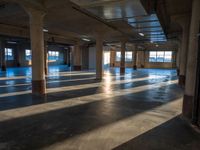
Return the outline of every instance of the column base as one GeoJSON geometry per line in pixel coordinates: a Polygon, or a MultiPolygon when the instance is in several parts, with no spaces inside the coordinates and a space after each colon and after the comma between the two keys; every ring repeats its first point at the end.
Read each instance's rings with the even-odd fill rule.
{"type": "Polygon", "coordinates": [[[74,65],[73,68],[74,71],[81,71],[82,69],[83,68],[79,65],[74,65]]]}
{"type": "Polygon", "coordinates": [[[2,65],[1,68],[2,71],[6,71],[6,66],[4,65],[2,65]]]}
{"type": "Polygon", "coordinates": [[[192,119],[192,114],[193,102],[193,98],[195,97],[191,96],[185,95],[184,94],[183,103],[182,113],[184,117],[190,120],[192,119]]]}
{"type": "Polygon", "coordinates": [[[137,70],[137,66],[135,64],[133,67],[134,70],[137,70]]]}
{"type": "Polygon", "coordinates": [[[46,81],[44,80],[32,80],[32,94],[35,95],[40,95],[38,96],[46,94],[46,81]]]}
{"type": "Polygon", "coordinates": [[[120,67],[120,74],[125,74],[125,68],[124,67],[120,67]]]}
{"type": "Polygon", "coordinates": [[[187,78],[183,75],[179,75],[179,79],[178,83],[181,87],[185,87],[185,78],[187,78]]]}

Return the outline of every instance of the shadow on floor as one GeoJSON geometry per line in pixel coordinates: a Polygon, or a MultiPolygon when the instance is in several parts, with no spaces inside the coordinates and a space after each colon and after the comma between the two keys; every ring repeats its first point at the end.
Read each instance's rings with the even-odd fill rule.
{"type": "MultiPolygon", "coordinates": [[[[22,107],[44,103],[66,100],[72,98],[87,96],[96,94],[105,93],[105,87],[99,86],[101,87],[95,86],[97,87],[86,88],[74,90],[64,91],[60,92],[56,92],[48,94],[45,98],[41,97],[34,97],[30,94],[23,94],[11,96],[1,97],[0,100],[0,111],[10,109],[22,107]]],[[[163,87],[157,88],[150,90],[143,91],[143,94],[139,94],[129,95],[132,96],[138,96],[138,98],[142,96],[144,98],[150,99],[151,96],[155,96],[151,98],[154,99],[158,99],[162,100],[162,96],[167,102],[169,97],[166,97],[167,93],[168,90],[171,89],[176,88],[177,91],[178,89],[176,84],[171,84],[173,85],[167,85],[163,87]],[[168,87],[165,90],[164,87],[168,87]],[[155,97],[156,94],[159,97],[155,97]]],[[[108,90],[114,91],[118,91],[126,89],[134,88],[146,85],[151,85],[155,84],[160,81],[158,80],[151,82],[149,80],[145,80],[143,81],[139,81],[127,83],[123,83],[114,85],[111,85],[108,90]]],[[[11,88],[11,92],[23,91],[23,89],[18,89],[15,91],[11,88]]],[[[4,92],[6,91],[2,91],[0,92],[4,92]]],[[[7,93],[9,93],[8,90],[7,93]]]]}
{"type": "Polygon", "coordinates": [[[187,123],[180,118],[180,116],[178,116],[149,131],[132,139],[129,141],[113,149],[114,150],[199,150],[200,148],[200,134],[196,133],[187,123]]]}
{"type": "MultiPolygon", "coordinates": [[[[0,143],[6,143],[8,148],[13,149],[27,150],[36,149],[42,148],[67,139],[77,135],[79,135],[116,122],[152,109],[158,107],[167,103],[167,102],[146,101],[132,97],[132,100],[127,100],[125,96],[119,96],[113,98],[96,101],[85,104],[75,106],[46,112],[29,116],[23,117],[18,118],[0,122],[0,143]]],[[[168,102],[173,101],[178,99],[182,94],[174,96],[171,96],[168,102]]],[[[145,95],[142,91],[140,94],[145,95]]]]}

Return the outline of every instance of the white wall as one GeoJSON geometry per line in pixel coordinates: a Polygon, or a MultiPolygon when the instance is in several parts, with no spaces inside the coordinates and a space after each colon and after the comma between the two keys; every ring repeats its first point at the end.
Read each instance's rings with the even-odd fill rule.
{"type": "MultiPolygon", "coordinates": [[[[96,47],[89,47],[89,69],[93,70],[91,69],[96,69],[96,47]]],[[[101,67],[105,67],[108,66],[106,67],[110,66],[110,48],[106,46],[104,46],[103,49],[104,53],[103,54],[103,66],[101,67]]]]}
{"type": "Polygon", "coordinates": [[[94,47],[89,47],[89,69],[92,69],[90,70],[95,69],[96,69],[96,48],[94,47]]]}

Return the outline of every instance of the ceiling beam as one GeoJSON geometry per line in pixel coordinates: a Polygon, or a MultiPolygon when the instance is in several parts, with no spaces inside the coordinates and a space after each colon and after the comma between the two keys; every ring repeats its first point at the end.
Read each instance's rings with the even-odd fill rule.
{"type": "Polygon", "coordinates": [[[0,0],[0,2],[12,3],[16,3],[25,8],[30,8],[42,11],[46,10],[45,9],[45,8],[43,4],[35,0],[0,0]]]}
{"type": "Polygon", "coordinates": [[[105,5],[109,5],[118,3],[122,3],[126,0],[114,0],[100,1],[87,2],[86,0],[81,0],[83,1],[77,0],[79,1],[75,0],[70,0],[73,2],[77,4],[82,7],[87,8],[89,8],[98,6],[102,5],[100,6],[105,5]]]}

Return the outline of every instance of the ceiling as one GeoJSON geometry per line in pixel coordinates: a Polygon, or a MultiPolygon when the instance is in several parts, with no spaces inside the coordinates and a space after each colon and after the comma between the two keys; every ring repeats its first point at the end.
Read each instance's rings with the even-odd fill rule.
{"type": "MultiPolygon", "coordinates": [[[[122,39],[126,39],[130,42],[134,43],[155,42],[162,42],[167,40],[167,32],[164,31],[165,25],[159,15],[156,11],[156,7],[152,7],[152,11],[147,11],[146,6],[149,6],[149,3],[145,6],[142,0],[61,0],[57,1],[49,0],[0,0],[0,34],[3,35],[7,33],[4,28],[1,28],[1,26],[6,25],[9,27],[15,27],[25,31],[29,34],[29,19],[28,15],[24,9],[19,5],[22,4],[27,7],[33,7],[34,9],[38,9],[43,10],[47,12],[44,21],[44,28],[48,29],[48,33],[45,33],[48,39],[56,38],[64,39],[65,43],[74,43],[84,38],[90,39],[91,42],[95,41],[96,35],[103,33],[105,42],[118,42],[122,39]]],[[[164,2],[166,8],[167,6],[167,12],[169,16],[177,13],[190,12],[191,10],[186,7],[190,3],[189,0],[159,0],[164,2]],[[178,8],[178,6],[178,2],[184,5],[178,8]],[[177,6],[173,6],[176,4],[177,6]]],[[[180,29],[177,25],[177,29],[173,30],[169,27],[169,31],[174,31],[180,29]]],[[[148,0],[144,2],[153,2],[156,0],[148,0]]],[[[16,32],[19,34],[15,34],[20,36],[20,32],[16,32]]],[[[13,36],[15,35],[13,29],[13,36]]]]}

